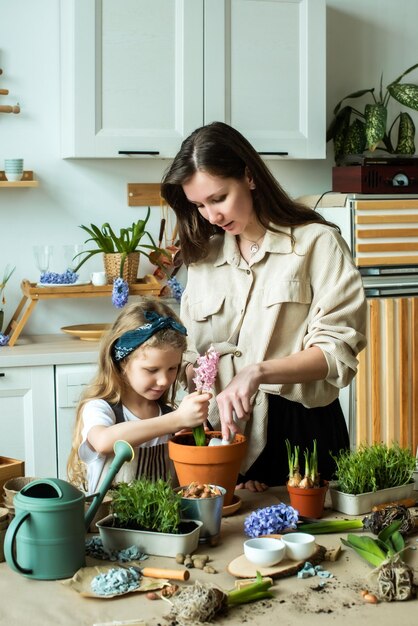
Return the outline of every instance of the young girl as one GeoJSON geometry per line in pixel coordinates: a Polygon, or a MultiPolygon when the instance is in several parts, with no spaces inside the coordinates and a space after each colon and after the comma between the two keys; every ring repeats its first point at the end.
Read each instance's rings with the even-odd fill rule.
{"type": "Polygon", "coordinates": [[[192,393],[184,397],[178,408],[174,408],[174,400],[177,377],[183,353],[186,347],[186,330],[172,310],[167,306],[155,300],[144,299],[140,304],[136,303],[125,308],[104,338],[100,349],[98,373],[92,383],[83,394],[78,407],[72,446],[67,468],[69,480],[89,493],[96,492],[113,458],[113,444],[121,438],[131,444],[135,451],[135,459],[130,463],[125,463],[115,478],[116,482],[126,482],[144,475],[150,479],[167,478],[170,474],[166,445],[171,433],[203,424],[207,420],[210,393],[192,393]]]}

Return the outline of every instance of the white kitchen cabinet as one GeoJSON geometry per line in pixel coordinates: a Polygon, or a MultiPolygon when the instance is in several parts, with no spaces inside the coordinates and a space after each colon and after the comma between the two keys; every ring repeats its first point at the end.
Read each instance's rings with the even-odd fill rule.
{"type": "Polygon", "coordinates": [[[168,158],[175,156],[182,141],[194,128],[216,120],[231,124],[241,131],[266,158],[325,158],[325,0],[123,0],[62,0],[61,10],[62,124],[62,157],[120,157],[127,153],[133,156],[168,158]]]}
{"type": "Polygon", "coordinates": [[[80,397],[84,389],[91,381],[97,370],[97,366],[93,364],[79,364],[75,365],[60,365],[55,367],[56,380],[57,450],[57,457],[58,477],[67,480],[67,462],[71,446],[76,414],[76,407],[80,397]]]}
{"type": "Polygon", "coordinates": [[[216,120],[224,121],[239,129],[265,158],[276,158],[284,155],[290,158],[325,158],[326,121],[325,116],[325,60],[326,56],[325,0],[205,0],[204,70],[205,84],[204,123],[216,120]]]}
{"type": "Polygon", "coordinates": [[[62,157],[119,157],[121,151],[138,152],[147,157],[169,157],[177,152],[182,139],[203,122],[203,0],[83,0],[61,0],[62,127],[62,157]]]}
{"type": "Polygon", "coordinates": [[[39,366],[37,367],[0,367],[0,455],[11,457],[25,461],[25,475],[40,477],[56,477],[55,385],[53,367],[49,366],[39,366]]]}

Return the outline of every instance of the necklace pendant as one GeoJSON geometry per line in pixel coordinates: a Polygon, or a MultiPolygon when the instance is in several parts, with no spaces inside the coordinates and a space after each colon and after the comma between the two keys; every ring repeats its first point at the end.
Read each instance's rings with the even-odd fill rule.
{"type": "Polygon", "coordinates": [[[253,243],[250,248],[250,251],[252,255],[254,255],[258,252],[259,248],[259,245],[257,243],[253,243]]]}

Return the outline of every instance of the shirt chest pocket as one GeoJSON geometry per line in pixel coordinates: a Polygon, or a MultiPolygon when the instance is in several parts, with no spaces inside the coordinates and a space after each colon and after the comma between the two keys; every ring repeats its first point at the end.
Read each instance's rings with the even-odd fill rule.
{"type": "Polygon", "coordinates": [[[282,281],[276,281],[275,284],[264,290],[263,299],[263,307],[268,308],[275,305],[287,303],[303,304],[306,305],[311,303],[312,299],[312,294],[310,281],[286,280],[282,281]]]}
{"type": "Polygon", "coordinates": [[[205,299],[195,302],[190,302],[190,314],[193,321],[197,322],[206,321],[213,316],[220,313],[224,303],[225,295],[221,294],[215,294],[205,299]]]}

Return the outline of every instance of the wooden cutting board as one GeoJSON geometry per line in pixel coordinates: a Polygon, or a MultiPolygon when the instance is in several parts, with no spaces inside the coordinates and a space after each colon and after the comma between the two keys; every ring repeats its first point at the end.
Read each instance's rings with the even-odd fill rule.
{"type": "MultiPolygon", "coordinates": [[[[296,561],[285,558],[279,563],[271,567],[260,567],[248,561],[244,554],[241,555],[230,562],[227,567],[228,573],[238,578],[255,578],[258,570],[262,576],[267,576],[274,579],[288,577],[297,574],[303,567],[308,560],[313,565],[317,565],[323,561],[327,549],[323,546],[316,544],[315,551],[312,556],[307,559],[296,561]]],[[[280,535],[268,535],[271,537],[280,538],[280,535]]]]}

